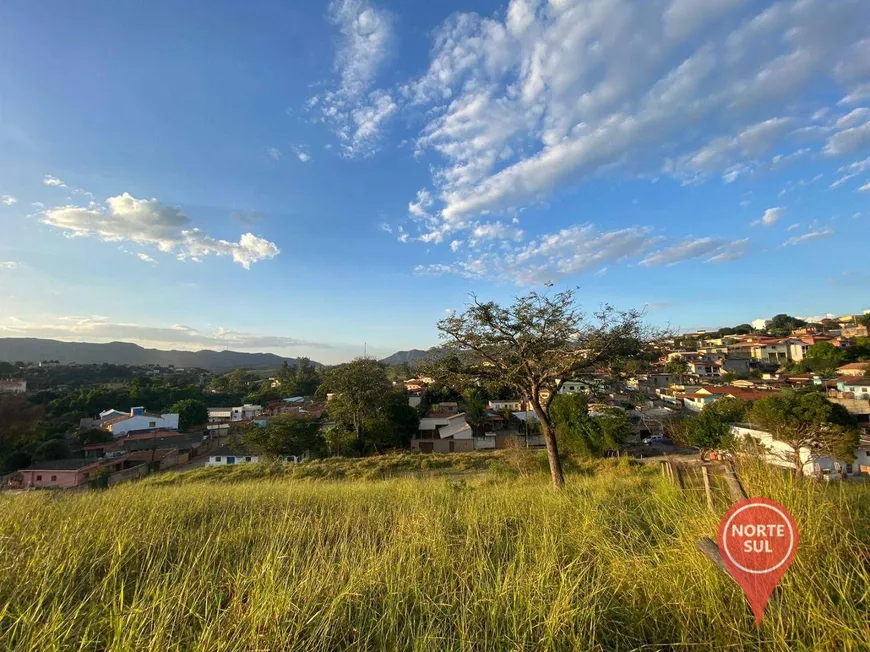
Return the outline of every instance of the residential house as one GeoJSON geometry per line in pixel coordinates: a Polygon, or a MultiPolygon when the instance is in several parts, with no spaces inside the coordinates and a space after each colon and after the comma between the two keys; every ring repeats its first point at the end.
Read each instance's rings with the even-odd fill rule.
{"type": "Polygon", "coordinates": [[[166,414],[154,414],[146,412],[144,407],[133,407],[128,415],[114,417],[100,422],[100,428],[109,431],[116,438],[135,432],[162,430],[178,430],[179,415],[170,413],[166,414]]]}
{"type": "MultiPolygon", "coordinates": [[[[841,460],[823,455],[806,447],[800,448],[798,452],[803,474],[816,477],[841,475],[856,476],[863,474],[870,474],[870,439],[862,438],[854,453],[855,460],[851,461],[841,460]]],[[[731,425],[731,431],[737,438],[748,439],[755,444],[757,453],[768,463],[775,466],[791,469],[795,468],[795,452],[790,446],[775,439],[772,434],[752,424],[741,423],[731,425]]]]}
{"type": "Polygon", "coordinates": [[[22,486],[26,488],[51,488],[58,489],[73,488],[85,485],[96,477],[98,473],[107,470],[112,473],[121,470],[124,465],[124,457],[118,457],[109,459],[72,459],[36,462],[22,471],[22,486]]]}
{"type": "Polygon", "coordinates": [[[842,366],[837,369],[840,376],[863,376],[870,368],[870,362],[854,362],[842,366]]]}
{"type": "Polygon", "coordinates": [[[787,348],[787,356],[789,361],[799,362],[804,360],[807,351],[811,345],[803,340],[796,338],[787,338],[781,341],[787,348]]]}
{"type": "Polygon", "coordinates": [[[694,392],[682,395],[682,400],[683,406],[687,409],[694,412],[700,412],[705,406],[723,398],[734,398],[749,401],[767,397],[771,395],[771,391],[766,391],[745,389],[741,389],[734,387],[724,387],[704,386],[694,392]]]}
{"type": "Polygon", "coordinates": [[[458,403],[454,402],[444,402],[432,406],[433,411],[437,413],[455,414],[459,414],[459,408],[458,403]]]}
{"type": "Polygon", "coordinates": [[[649,374],[640,374],[628,379],[626,382],[627,387],[635,391],[640,391],[649,394],[654,394],[656,389],[665,388],[669,387],[677,378],[675,374],[657,373],[651,373],[649,374]]]}
{"type": "Polygon", "coordinates": [[[421,419],[418,428],[418,439],[432,439],[436,438],[440,429],[449,425],[456,420],[461,419],[464,423],[464,414],[440,413],[435,412],[421,419]]]}
{"type": "Polygon", "coordinates": [[[717,378],[722,374],[722,363],[701,359],[688,362],[689,374],[703,378],[717,378]]]}
{"type": "Polygon", "coordinates": [[[519,411],[523,409],[524,401],[519,399],[510,399],[508,400],[490,400],[488,403],[488,409],[494,412],[499,412],[505,409],[508,409],[512,411],[519,411]]]}
{"type": "MultiPolygon", "coordinates": [[[[259,462],[263,460],[263,456],[253,454],[241,447],[237,446],[223,446],[210,453],[206,466],[220,466],[259,462]]],[[[279,458],[281,461],[293,463],[297,463],[308,457],[305,455],[286,455],[279,458]]]]}
{"type": "Polygon", "coordinates": [[[750,324],[754,330],[760,331],[766,329],[772,320],[763,318],[753,320],[750,324]]]}
{"type": "Polygon", "coordinates": [[[231,422],[249,421],[263,414],[263,408],[259,405],[245,404],[241,406],[231,408],[231,422]]]}
{"type": "Polygon", "coordinates": [[[232,419],[232,412],[233,408],[229,407],[207,407],[208,415],[208,423],[229,423],[232,419]]]}
{"type": "Polygon", "coordinates": [[[870,378],[866,377],[861,377],[847,376],[839,380],[843,381],[838,383],[838,389],[843,392],[852,395],[852,398],[859,399],[870,399],[870,378]]]}
{"type": "MultiPolygon", "coordinates": [[[[442,453],[453,452],[468,452],[476,450],[496,448],[496,436],[492,432],[480,437],[474,436],[471,426],[466,423],[463,413],[450,419],[447,425],[437,428],[434,435],[424,437],[422,429],[419,436],[411,440],[411,450],[426,453],[438,452],[442,453]]],[[[426,430],[427,436],[432,430],[426,430]]]]}
{"type": "Polygon", "coordinates": [[[27,390],[27,380],[6,380],[0,379],[0,393],[25,393],[27,390]]]}

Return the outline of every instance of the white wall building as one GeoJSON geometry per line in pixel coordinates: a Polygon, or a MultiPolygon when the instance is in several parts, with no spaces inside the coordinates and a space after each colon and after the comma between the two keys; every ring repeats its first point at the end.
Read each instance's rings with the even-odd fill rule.
{"type": "Polygon", "coordinates": [[[770,324],[771,320],[763,318],[758,318],[749,323],[755,330],[763,330],[770,324]]]}
{"type": "MultiPolygon", "coordinates": [[[[250,463],[257,463],[265,459],[260,456],[252,454],[244,450],[224,446],[211,452],[206,466],[220,466],[250,463]]],[[[306,456],[295,456],[289,455],[278,458],[282,461],[293,463],[301,462],[306,456]]]]}
{"type": "Polygon", "coordinates": [[[263,408],[259,405],[245,404],[242,406],[232,408],[231,419],[233,422],[251,420],[259,416],[263,413],[263,408]]]}
{"type": "MultiPolygon", "coordinates": [[[[799,453],[803,474],[817,477],[844,474],[852,476],[861,475],[863,467],[865,473],[870,473],[870,440],[863,439],[854,453],[855,459],[849,462],[820,455],[805,447],[799,448],[799,453]]],[[[771,465],[790,469],[794,468],[794,451],[790,446],[773,438],[770,433],[750,424],[735,424],[731,426],[731,433],[740,438],[751,438],[758,442],[760,455],[771,465]]]]}
{"type": "Polygon", "coordinates": [[[523,401],[518,399],[512,399],[508,400],[490,400],[488,404],[488,409],[494,412],[498,412],[506,408],[512,411],[520,411],[523,406],[523,401]]]}
{"type": "Polygon", "coordinates": [[[179,415],[170,413],[159,415],[145,412],[144,407],[133,407],[128,415],[112,418],[102,422],[102,428],[112,433],[113,437],[118,438],[131,433],[153,430],[178,430],[179,415]]]}
{"type": "Polygon", "coordinates": [[[232,421],[232,416],[233,408],[229,407],[213,407],[207,408],[208,414],[208,423],[220,423],[232,421]]]}
{"type": "Polygon", "coordinates": [[[27,380],[0,380],[0,393],[25,393],[27,390],[27,380]]]}

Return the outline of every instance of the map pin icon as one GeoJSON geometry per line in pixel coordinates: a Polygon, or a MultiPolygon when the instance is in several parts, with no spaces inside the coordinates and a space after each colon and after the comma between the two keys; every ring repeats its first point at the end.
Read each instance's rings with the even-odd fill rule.
{"type": "Polygon", "coordinates": [[[756,626],[760,625],[766,606],[773,591],[791,564],[797,550],[799,537],[796,521],[784,506],[772,500],[756,497],[737,502],[727,511],[720,522],[718,533],[718,544],[722,558],[731,575],[741,587],[750,604],[756,619],[756,626]]]}

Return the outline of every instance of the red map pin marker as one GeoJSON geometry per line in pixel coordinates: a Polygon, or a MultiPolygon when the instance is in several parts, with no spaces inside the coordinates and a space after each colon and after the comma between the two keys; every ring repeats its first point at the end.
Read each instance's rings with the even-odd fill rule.
{"type": "Polygon", "coordinates": [[[718,544],[722,558],[734,578],[742,588],[752,608],[759,627],[767,604],[771,594],[791,564],[797,549],[799,538],[797,525],[791,514],[780,504],[769,499],[756,497],[741,501],[733,505],[723,517],[718,529],[718,544]]]}

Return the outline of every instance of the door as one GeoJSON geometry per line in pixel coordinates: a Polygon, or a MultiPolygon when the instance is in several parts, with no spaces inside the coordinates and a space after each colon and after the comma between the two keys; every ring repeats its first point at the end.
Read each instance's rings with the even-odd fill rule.
{"type": "Polygon", "coordinates": [[[449,452],[454,452],[455,448],[455,443],[452,439],[449,443],[449,452]]]}
{"type": "Polygon", "coordinates": [[[433,451],[434,443],[430,441],[431,442],[420,442],[419,445],[420,451],[423,453],[432,453],[433,451]]]}
{"type": "Polygon", "coordinates": [[[226,463],[229,464],[234,464],[235,462],[235,457],[233,456],[227,456],[226,459],[226,463]]]}

